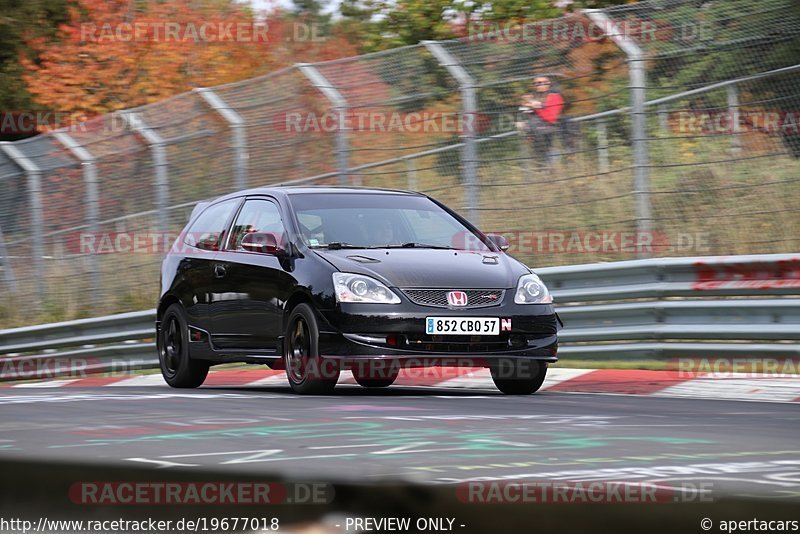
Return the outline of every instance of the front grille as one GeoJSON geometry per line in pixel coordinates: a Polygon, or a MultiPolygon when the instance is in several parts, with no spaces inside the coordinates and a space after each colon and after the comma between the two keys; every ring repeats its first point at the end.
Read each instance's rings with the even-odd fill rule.
{"type": "MultiPolygon", "coordinates": [[[[447,293],[455,289],[401,289],[407,298],[417,305],[433,307],[449,308],[447,297],[447,293]]],[[[458,309],[482,308],[499,305],[502,301],[504,296],[505,290],[499,289],[472,289],[470,290],[463,290],[467,295],[468,304],[458,309]]]]}

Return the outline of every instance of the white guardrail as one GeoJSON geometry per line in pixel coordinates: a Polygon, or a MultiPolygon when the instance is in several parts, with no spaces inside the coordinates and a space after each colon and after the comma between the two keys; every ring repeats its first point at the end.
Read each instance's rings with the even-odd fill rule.
{"type": "MultiPolygon", "coordinates": [[[[788,358],[800,358],[800,254],[645,259],[621,262],[542,268],[536,270],[552,291],[559,314],[566,326],[561,332],[559,355],[563,358],[598,359],[656,359],[718,356],[788,358]]],[[[0,330],[0,381],[75,373],[74,361],[82,361],[85,373],[119,372],[158,367],[154,338],[155,309],[103,317],[0,330]]]]}

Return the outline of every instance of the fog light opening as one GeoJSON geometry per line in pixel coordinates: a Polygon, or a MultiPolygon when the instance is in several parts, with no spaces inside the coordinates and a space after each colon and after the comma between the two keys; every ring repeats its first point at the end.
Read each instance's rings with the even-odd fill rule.
{"type": "Polygon", "coordinates": [[[509,341],[512,347],[519,348],[527,347],[528,343],[528,338],[524,335],[515,334],[510,336],[509,341]]]}
{"type": "Polygon", "coordinates": [[[204,341],[205,337],[202,331],[195,329],[190,327],[190,340],[193,342],[197,342],[204,341]]]}

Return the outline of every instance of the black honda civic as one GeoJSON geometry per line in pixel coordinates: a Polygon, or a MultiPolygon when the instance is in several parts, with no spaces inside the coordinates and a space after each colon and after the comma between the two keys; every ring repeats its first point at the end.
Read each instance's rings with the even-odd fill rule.
{"type": "Polygon", "coordinates": [[[359,384],[368,388],[392,385],[401,369],[440,366],[488,367],[496,387],[506,394],[530,394],[540,389],[549,363],[557,361],[557,333],[561,326],[545,284],[529,268],[504,252],[509,246],[501,235],[486,235],[445,205],[420,193],[348,187],[278,187],[246,190],[198,204],[163,262],[156,328],[160,365],[166,382],[176,388],[197,387],[203,383],[211,365],[234,362],[258,363],[285,370],[292,389],[298,393],[331,393],[342,370],[350,370],[359,384]]]}

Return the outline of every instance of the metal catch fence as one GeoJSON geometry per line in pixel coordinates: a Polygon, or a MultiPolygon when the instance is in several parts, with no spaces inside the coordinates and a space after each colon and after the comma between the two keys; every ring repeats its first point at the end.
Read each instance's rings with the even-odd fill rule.
{"type": "Polygon", "coordinates": [[[368,55],[313,64],[301,64],[248,81],[192,91],[152,105],[100,117],[68,129],[0,146],[0,285],[7,297],[0,305],[0,325],[10,326],[149,308],[155,300],[163,242],[180,229],[196,201],[246,187],[288,183],[347,184],[420,190],[458,209],[486,231],[507,234],[514,254],[536,267],[657,257],[792,252],[800,246],[800,85],[800,4],[792,0],[698,2],[687,0],[652,0],[600,10],[584,10],[552,21],[471,27],[460,40],[423,43],[368,55]],[[547,76],[566,102],[563,118],[537,141],[517,129],[521,96],[533,92],[532,79],[547,76]]]}

